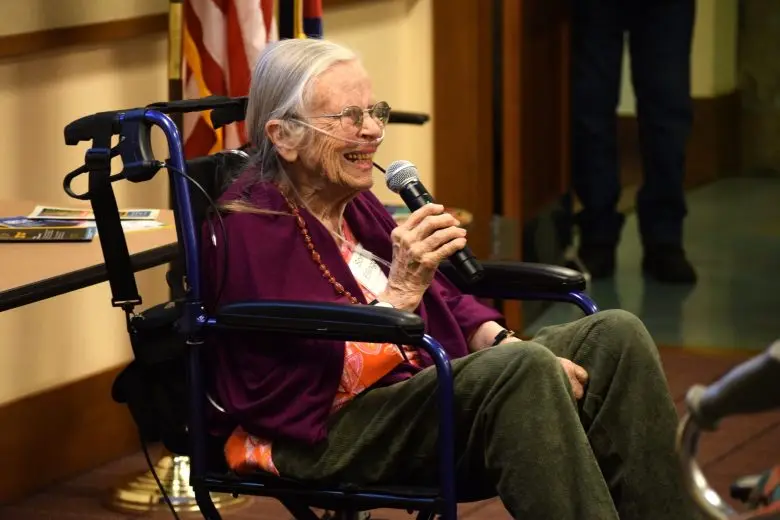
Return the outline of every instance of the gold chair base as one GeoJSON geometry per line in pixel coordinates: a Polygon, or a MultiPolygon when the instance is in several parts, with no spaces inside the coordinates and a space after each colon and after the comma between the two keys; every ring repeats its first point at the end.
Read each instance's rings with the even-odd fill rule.
{"type": "MultiPolygon", "coordinates": [[[[110,509],[125,513],[148,513],[170,509],[162,495],[151,471],[147,471],[123,485],[112,490],[106,504],[110,509]]],[[[189,484],[190,462],[188,457],[165,454],[155,465],[155,471],[168,497],[177,513],[198,512],[199,510],[192,487],[189,484]]],[[[212,493],[211,497],[217,509],[223,510],[246,504],[248,499],[242,496],[236,498],[228,494],[212,493]]]]}

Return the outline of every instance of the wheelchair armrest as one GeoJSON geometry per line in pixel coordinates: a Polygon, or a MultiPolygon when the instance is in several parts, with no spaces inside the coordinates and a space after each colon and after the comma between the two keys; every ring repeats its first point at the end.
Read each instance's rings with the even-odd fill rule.
{"type": "Polygon", "coordinates": [[[217,309],[213,322],[208,325],[220,328],[251,330],[300,336],[308,338],[318,338],[400,344],[421,344],[424,334],[424,324],[421,318],[415,314],[384,307],[317,302],[279,301],[234,302],[217,309]]]}
{"type": "Polygon", "coordinates": [[[586,287],[586,281],[582,273],[565,267],[545,264],[504,261],[487,261],[481,262],[484,268],[484,275],[482,279],[472,284],[465,283],[458,275],[451,263],[445,262],[440,265],[440,271],[444,274],[464,292],[480,297],[491,298],[513,298],[520,294],[566,294],[571,292],[584,291],[586,287]]]}

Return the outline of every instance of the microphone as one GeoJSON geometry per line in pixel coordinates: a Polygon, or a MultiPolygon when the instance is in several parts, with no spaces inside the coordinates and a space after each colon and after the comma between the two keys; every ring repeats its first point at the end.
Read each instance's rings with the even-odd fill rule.
{"type": "MultiPolygon", "coordinates": [[[[415,211],[426,204],[435,203],[434,199],[419,180],[418,171],[414,164],[408,161],[396,161],[389,165],[385,172],[386,184],[390,190],[400,195],[404,202],[411,211],[415,211]]],[[[484,270],[482,266],[476,259],[468,246],[451,255],[449,259],[458,273],[466,282],[471,283],[476,282],[484,276],[484,270]]]]}

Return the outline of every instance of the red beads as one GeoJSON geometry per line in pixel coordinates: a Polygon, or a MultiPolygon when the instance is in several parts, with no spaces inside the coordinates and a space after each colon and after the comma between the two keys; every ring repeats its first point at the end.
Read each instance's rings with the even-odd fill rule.
{"type": "Polygon", "coordinates": [[[350,292],[345,289],[343,285],[336,281],[335,277],[331,274],[326,265],[322,262],[320,254],[316,251],[304,219],[301,215],[296,205],[282,192],[282,195],[296,219],[296,222],[301,232],[307,248],[310,252],[313,260],[318,266],[323,277],[333,286],[336,293],[340,296],[346,296],[352,304],[357,304],[360,302],[350,292]]]}

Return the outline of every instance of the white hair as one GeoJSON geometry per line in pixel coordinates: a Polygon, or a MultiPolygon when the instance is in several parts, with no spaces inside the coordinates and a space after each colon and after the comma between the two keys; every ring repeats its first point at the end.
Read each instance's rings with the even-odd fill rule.
{"type": "Polygon", "coordinates": [[[269,44],[261,54],[254,68],[251,83],[246,114],[246,123],[249,139],[265,180],[274,180],[280,174],[278,158],[273,144],[265,130],[266,123],[270,120],[277,119],[282,120],[283,130],[288,135],[302,137],[306,129],[288,120],[297,114],[301,114],[310,100],[313,80],[337,63],[357,60],[358,56],[351,50],[338,44],[323,39],[287,39],[269,44]]]}

